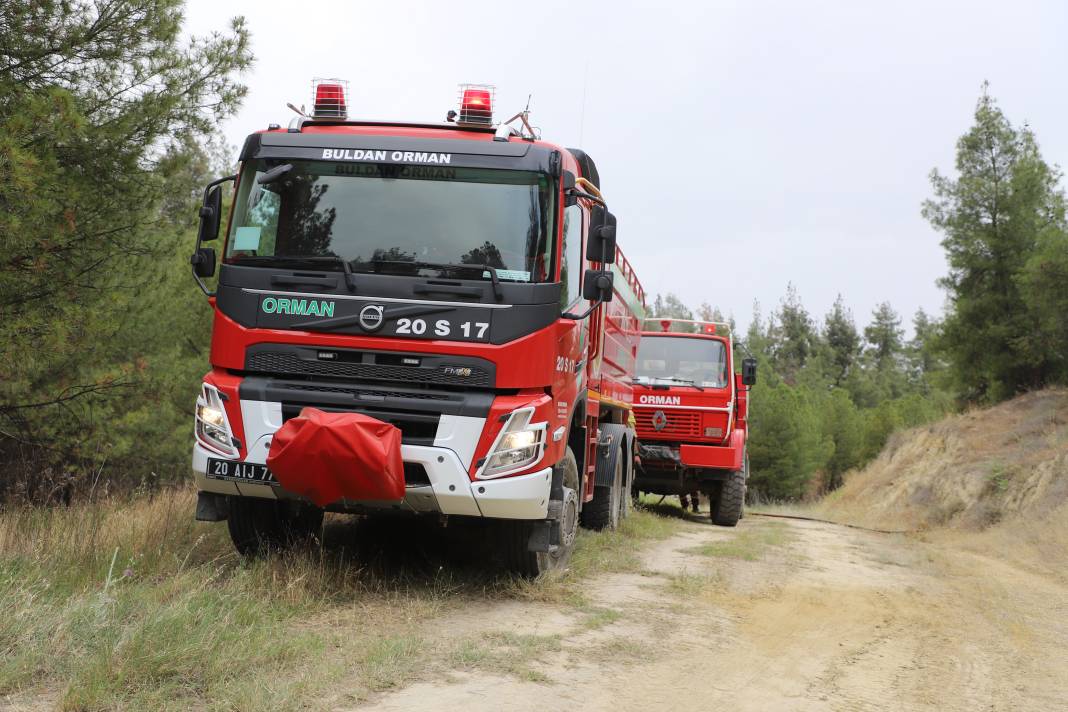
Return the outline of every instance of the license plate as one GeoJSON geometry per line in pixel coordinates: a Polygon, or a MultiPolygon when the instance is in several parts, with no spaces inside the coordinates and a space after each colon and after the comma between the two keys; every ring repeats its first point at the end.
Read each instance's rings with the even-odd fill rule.
{"type": "Polygon", "coordinates": [[[206,477],[213,479],[264,484],[275,486],[279,485],[272,472],[264,465],[260,464],[208,458],[206,477]]]}

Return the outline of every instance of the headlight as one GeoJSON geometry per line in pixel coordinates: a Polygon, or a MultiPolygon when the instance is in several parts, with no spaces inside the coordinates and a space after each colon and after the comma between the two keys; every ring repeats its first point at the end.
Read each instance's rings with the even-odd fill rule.
{"type": "Polygon", "coordinates": [[[195,411],[195,433],[201,443],[214,450],[231,457],[237,457],[239,453],[234,446],[231,430],[228,423],[220,394],[216,388],[205,383],[202,387],[202,394],[197,400],[195,411]]]}
{"type": "Polygon", "coordinates": [[[543,454],[545,443],[546,423],[530,423],[534,413],[534,408],[524,408],[514,411],[488,454],[484,465],[475,475],[482,480],[503,476],[527,467],[537,462],[543,454]]]}
{"type": "Polygon", "coordinates": [[[197,405],[197,416],[207,424],[218,427],[224,427],[224,418],[222,410],[203,404],[197,405]]]}

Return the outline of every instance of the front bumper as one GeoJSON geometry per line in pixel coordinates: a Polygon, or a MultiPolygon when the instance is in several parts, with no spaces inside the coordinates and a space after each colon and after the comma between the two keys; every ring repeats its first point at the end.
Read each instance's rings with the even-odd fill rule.
{"type": "MultiPolygon", "coordinates": [[[[545,519],[548,513],[552,467],[531,473],[492,480],[471,481],[466,469],[454,451],[445,447],[402,445],[401,451],[403,462],[423,465],[430,485],[408,486],[403,502],[342,502],[340,507],[401,509],[417,512],[439,512],[444,514],[503,519],[545,519]]],[[[280,487],[261,484],[240,483],[207,478],[207,457],[220,458],[218,454],[209,451],[198,442],[193,449],[193,471],[198,490],[226,495],[275,499],[293,496],[280,487]]],[[[251,447],[245,461],[264,464],[267,450],[257,442],[251,447]]]]}

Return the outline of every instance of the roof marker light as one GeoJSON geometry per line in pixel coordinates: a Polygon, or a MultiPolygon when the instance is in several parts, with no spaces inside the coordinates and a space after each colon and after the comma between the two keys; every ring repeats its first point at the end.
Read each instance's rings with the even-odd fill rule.
{"type": "Polygon", "coordinates": [[[704,329],[704,333],[709,334],[716,334],[716,328],[715,324],[705,324],[704,329]]]}
{"type": "Polygon", "coordinates": [[[318,118],[332,118],[345,119],[347,115],[347,104],[346,99],[348,82],[340,79],[323,79],[317,78],[312,81],[313,89],[313,117],[318,118]]]}
{"type": "Polygon", "coordinates": [[[495,88],[491,85],[464,84],[460,86],[461,92],[461,102],[458,123],[488,125],[492,124],[492,117],[493,101],[495,88]]]}
{"type": "Polygon", "coordinates": [[[672,320],[668,319],[663,319],[659,322],[664,332],[669,332],[672,324],[672,320]]]}

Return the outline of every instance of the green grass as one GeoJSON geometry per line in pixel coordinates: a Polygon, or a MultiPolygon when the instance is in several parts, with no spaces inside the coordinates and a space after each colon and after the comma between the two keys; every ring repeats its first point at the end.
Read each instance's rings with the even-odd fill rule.
{"type": "Polygon", "coordinates": [[[711,557],[735,559],[747,561],[757,561],[763,558],[770,549],[784,546],[788,541],[788,531],[786,526],[773,522],[734,531],[730,539],[708,542],[685,551],[711,557]]]}
{"type": "Polygon", "coordinates": [[[343,548],[326,547],[246,563],[233,553],[224,526],[193,522],[194,492],[183,489],[146,497],[52,509],[16,508],[0,512],[0,695],[30,698],[44,690],[54,695],[64,710],[308,709],[334,685],[342,684],[348,697],[357,699],[411,682],[437,665],[489,669],[534,681],[544,681],[531,664],[560,649],[560,637],[500,635],[460,641],[428,639],[425,622],[439,614],[506,599],[551,601],[575,606],[582,625],[591,629],[610,624],[619,613],[590,606],[582,593],[584,579],[603,571],[637,571],[640,543],[669,536],[679,523],[642,511],[635,512],[618,532],[582,532],[568,572],[534,581],[521,580],[476,567],[406,564],[392,567],[376,558],[362,559],[343,548]]]}

